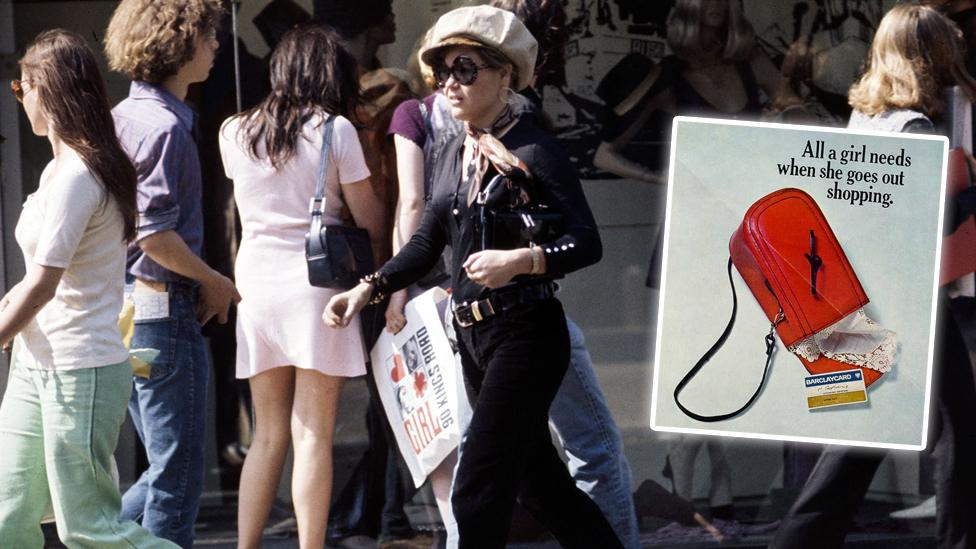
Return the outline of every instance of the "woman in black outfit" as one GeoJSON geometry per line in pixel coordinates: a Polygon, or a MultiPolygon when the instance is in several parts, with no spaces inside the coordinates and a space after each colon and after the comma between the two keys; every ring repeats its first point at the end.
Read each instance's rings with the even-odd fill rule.
{"type": "Polygon", "coordinates": [[[462,548],[504,548],[516,496],[567,548],[618,548],[622,546],[596,505],[576,487],[551,442],[547,422],[548,409],[569,363],[569,342],[563,309],[554,295],[554,279],[598,261],[603,253],[599,235],[576,174],[558,144],[529,116],[520,117],[513,89],[525,88],[532,79],[537,46],[529,31],[509,12],[484,5],[453,10],[439,19],[421,59],[432,67],[457,119],[464,121],[466,132],[453,140],[434,168],[433,190],[419,229],[397,255],[355,288],[332,298],[323,316],[326,324],[344,327],[367,302],[413,283],[433,267],[446,244],[453,248],[451,271],[455,321],[464,374],[475,411],[464,439],[452,497],[462,548]],[[497,172],[486,156],[494,137],[526,166],[533,177],[533,199],[562,214],[564,234],[537,247],[508,250],[481,249],[474,196],[497,172]]]}

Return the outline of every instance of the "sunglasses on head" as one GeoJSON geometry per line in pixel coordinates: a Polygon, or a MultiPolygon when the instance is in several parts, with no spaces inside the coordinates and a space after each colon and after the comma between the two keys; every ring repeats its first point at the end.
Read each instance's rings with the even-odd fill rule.
{"type": "Polygon", "coordinates": [[[468,86],[473,84],[477,80],[479,69],[491,68],[487,65],[478,65],[472,58],[465,56],[459,56],[454,59],[453,63],[449,66],[443,63],[434,68],[434,74],[438,87],[443,87],[452,75],[459,84],[468,86]]]}
{"type": "Polygon", "coordinates": [[[10,83],[11,90],[13,94],[18,102],[22,102],[25,95],[30,92],[32,88],[25,90],[24,85],[25,83],[29,84],[31,81],[25,80],[14,79],[10,83]]]}

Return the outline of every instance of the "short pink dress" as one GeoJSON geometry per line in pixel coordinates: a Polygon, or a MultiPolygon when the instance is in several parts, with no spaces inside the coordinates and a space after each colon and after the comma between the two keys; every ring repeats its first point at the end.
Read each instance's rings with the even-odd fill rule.
{"type": "MultiPolygon", "coordinates": [[[[225,172],[234,183],[234,194],[242,222],[243,234],[235,265],[236,285],[242,297],[237,314],[237,378],[248,378],[275,367],[290,365],[335,376],[356,376],[365,374],[366,355],[357,317],[345,330],[326,327],[321,317],[327,303],[339,290],[312,287],[308,282],[303,240],[309,227],[309,202],[314,193],[320,157],[323,117],[315,115],[305,124],[295,154],[281,170],[275,170],[267,160],[252,158],[238,135],[239,117],[226,120],[221,130],[219,142],[225,172]]],[[[326,184],[326,208],[323,223],[341,223],[342,199],[339,186],[367,179],[369,173],[355,128],[347,119],[337,116],[334,126],[326,184]]]]}

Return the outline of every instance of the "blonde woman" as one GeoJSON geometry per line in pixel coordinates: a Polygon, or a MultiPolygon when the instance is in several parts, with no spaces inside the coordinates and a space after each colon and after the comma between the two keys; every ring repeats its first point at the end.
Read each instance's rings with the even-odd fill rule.
{"type": "Polygon", "coordinates": [[[848,127],[894,131],[916,131],[933,132],[945,109],[944,94],[946,87],[959,86],[968,97],[976,99],[976,82],[966,69],[964,56],[965,48],[961,32],[952,21],[930,7],[899,5],[883,17],[873,41],[865,74],[851,87],[848,98],[854,110],[848,127]]]}
{"type": "Polygon", "coordinates": [[[621,543],[596,504],[577,488],[551,443],[547,421],[548,410],[568,366],[569,336],[562,307],[554,295],[553,279],[599,261],[603,246],[580,184],[562,150],[532,116],[514,108],[514,89],[523,89],[533,80],[537,42],[513,13],[486,5],[456,9],[440,17],[420,58],[431,67],[455,118],[464,122],[466,132],[452,140],[434,168],[432,195],[418,228],[397,255],[359,285],[332,298],[323,316],[328,326],[347,326],[367,303],[416,282],[432,268],[448,243],[454,255],[448,268],[455,303],[454,318],[465,381],[475,402],[472,420],[462,441],[452,499],[461,548],[504,548],[516,498],[550,528],[564,548],[622,548],[621,543]],[[540,246],[501,250],[485,246],[474,236],[480,225],[473,200],[495,173],[485,155],[505,148],[521,160],[535,177],[535,200],[563,214],[566,231],[540,246]]]}
{"type": "MultiPolygon", "coordinates": [[[[866,72],[848,92],[853,111],[848,128],[898,132],[939,133],[940,117],[944,110],[943,93],[947,86],[959,86],[971,100],[976,99],[976,82],[964,68],[962,32],[951,21],[930,7],[901,3],[884,16],[873,39],[866,72]]],[[[937,352],[933,406],[935,419],[931,438],[934,442],[937,546],[941,548],[972,548],[976,543],[976,463],[976,393],[970,357],[944,293],[940,291],[937,352]]],[[[828,445],[769,547],[776,549],[839,548],[886,452],[828,445]]],[[[971,188],[947,204],[945,231],[949,233],[976,211],[976,192],[971,188]]]]}

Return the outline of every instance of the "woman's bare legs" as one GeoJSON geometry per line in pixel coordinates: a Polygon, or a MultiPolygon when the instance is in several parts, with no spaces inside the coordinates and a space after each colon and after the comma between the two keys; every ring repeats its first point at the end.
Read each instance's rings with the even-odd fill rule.
{"type": "Polygon", "coordinates": [[[292,412],[296,381],[296,368],[288,366],[270,369],[249,379],[255,415],[254,437],[243,466],[239,491],[238,528],[238,549],[257,549],[261,547],[263,529],[276,493],[291,440],[290,420],[292,412]]]}
{"type": "Polygon", "coordinates": [[[339,398],[345,378],[326,375],[315,371],[297,369],[294,384],[294,401],[291,414],[291,428],[294,447],[294,466],[292,478],[292,494],[298,527],[300,546],[304,549],[320,549],[324,546],[333,478],[332,446],[339,398]]]}

